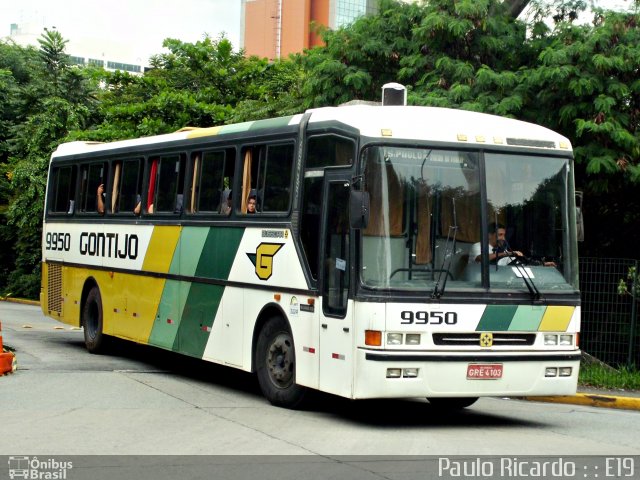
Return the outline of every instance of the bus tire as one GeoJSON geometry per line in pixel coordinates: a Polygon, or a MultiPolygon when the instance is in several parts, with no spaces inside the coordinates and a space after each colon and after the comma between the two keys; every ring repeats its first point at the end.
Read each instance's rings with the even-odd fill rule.
{"type": "Polygon", "coordinates": [[[84,337],[86,349],[91,353],[96,354],[101,353],[105,351],[107,341],[103,332],[103,313],[101,295],[98,287],[94,286],[90,291],[84,303],[82,310],[82,324],[84,332],[84,337]]]}
{"type": "Polygon", "coordinates": [[[441,410],[459,410],[470,406],[475,403],[478,399],[478,397],[436,397],[432,398],[427,398],[430,404],[435,408],[441,410]]]}
{"type": "Polygon", "coordinates": [[[295,408],[300,405],[307,389],[295,383],[295,353],[293,339],[288,324],[282,317],[277,316],[269,319],[262,328],[257,341],[256,350],[256,368],[259,385],[263,394],[272,405],[288,408],[295,408]]]}

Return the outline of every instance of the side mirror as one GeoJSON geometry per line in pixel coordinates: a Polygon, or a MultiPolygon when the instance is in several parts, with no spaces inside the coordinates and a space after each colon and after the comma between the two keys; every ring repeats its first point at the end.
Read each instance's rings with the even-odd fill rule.
{"type": "Polygon", "coordinates": [[[350,218],[351,228],[356,229],[362,229],[367,227],[369,220],[369,203],[370,197],[368,192],[352,190],[350,196],[350,218]]]}
{"type": "Polygon", "coordinates": [[[582,206],[583,202],[583,192],[579,191],[575,191],[576,211],[576,225],[577,241],[583,242],[585,238],[583,210],[582,206]]]}

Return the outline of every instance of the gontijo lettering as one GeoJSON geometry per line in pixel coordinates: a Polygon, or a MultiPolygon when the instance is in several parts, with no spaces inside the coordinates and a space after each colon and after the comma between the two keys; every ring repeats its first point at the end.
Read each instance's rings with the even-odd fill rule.
{"type": "Polygon", "coordinates": [[[104,233],[86,232],[81,232],[80,237],[79,250],[81,255],[97,256],[102,257],[128,259],[135,260],[138,255],[139,241],[137,235],[133,234],[104,233]]]}

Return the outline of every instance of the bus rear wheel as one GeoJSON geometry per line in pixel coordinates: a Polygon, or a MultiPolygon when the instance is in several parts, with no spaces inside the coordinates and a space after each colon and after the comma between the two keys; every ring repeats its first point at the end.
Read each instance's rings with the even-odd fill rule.
{"type": "Polygon", "coordinates": [[[103,330],[103,313],[101,295],[98,287],[94,286],[88,294],[82,309],[82,324],[84,331],[84,335],[85,345],[88,351],[95,354],[103,352],[106,347],[106,339],[103,330]]]}
{"type": "Polygon", "coordinates": [[[264,325],[259,335],[256,348],[256,366],[258,381],[263,394],[272,405],[288,408],[295,408],[300,405],[305,395],[306,389],[295,383],[295,351],[292,336],[287,323],[282,317],[272,317],[264,325]]]}
{"type": "Polygon", "coordinates": [[[432,398],[427,398],[430,404],[435,408],[441,410],[459,410],[470,406],[475,403],[478,399],[478,397],[436,397],[432,398]]]}

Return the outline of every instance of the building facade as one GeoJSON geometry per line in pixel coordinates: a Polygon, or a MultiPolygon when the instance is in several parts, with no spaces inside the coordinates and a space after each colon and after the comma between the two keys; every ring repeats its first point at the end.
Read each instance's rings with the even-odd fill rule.
{"type": "Polygon", "coordinates": [[[255,55],[272,59],[285,58],[292,53],[301,52],[305,49],[322,44],[322,39],[316,32],[317,27],[322,26],[335,29],[352,22],[363,15],[375,13],[377,9],[377,0],[242,0],[241,45],[247,56],[255,55]]]}
{"type": "MultiPolygon", "coordinates": [[[[135,51],[131,45],[111,39],[107,40],[90,38],[69,39],[65,49],[69,55],[69,59],[72,64],[97,66],[113,71],[117,70],[124,71],[134,74],[139,74],[143,73],[148,64],[141,54],[135,51]]],[[[38,40],[47,27],[37,22],[19,24],[15,23],[11,24],[9,39],[22,46],[32,46],[39,47],[38,40]]]]}

